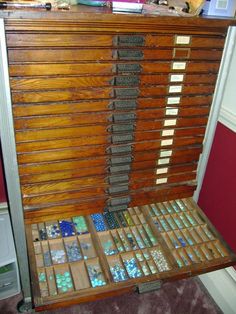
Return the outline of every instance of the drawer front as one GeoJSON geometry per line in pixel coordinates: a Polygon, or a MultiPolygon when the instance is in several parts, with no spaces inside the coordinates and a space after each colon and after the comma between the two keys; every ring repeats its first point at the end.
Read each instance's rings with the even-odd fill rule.
{"type": "Polygon", "coordinates": [[[61,62],[98,61],[113,61],[117,60],[124,61],[158,60],[169,60],[176,59],[189,60],[187,59],[196,60],[220,60],[222,55],[223,45],[222,47],[216,48],[199,50],[199,48],[193,49],[186,47],[174,47],[174,52],[172,48],[144,48],[146,47],[138,48],[120,48],[116,49],[102,48],[95,48],[93,47],[89,49],[83,48],[82,50],[77,48],[67,48],[66,50],[62,48],[58,48],[51,50],[50,48],[46,49],[43,46],[40,50],[30,47],[24,49],[16,50],[13,48],[9,48],[8,52],[10,60],[14,60],[14,63],[23,62],[38,62],[42,63],[46,61],[49,62],[61,62]]]}
{"type": "Polygon", "coordinates": [[[171,74],[168,76],[164,76],[160,74],[141,75],[137,75],[129,74],[131,75],[105,76],[82,76],[74,77],[40,78],[36,79],[28,78],[13,78],[10,80],[11,86],[15,91],[25,90],[42,90],[76,88],[80,88],[114,86],[126,87],[133,86],[160,85],[164,85],[170,82],[176,83],[180,82],[188,84],[214,84],[216,80],[216,75],[210,73],[209,75],[197,74],[187,74],[171,74]]]}
{"type": "Polygon", "coordinates": [[[124,73],[128,74],[129,73],[143,74],[148,73],[168,73],[172,71],[190,72],[205,73],[217,73],[219,68],[219,62],[215,61],[208,62],[194,61],[182,61],[172,61],[136,62],[110,63],[78,63],[50,64],[50,66],[47,64],[14,64],[10,65],[9,69],[11,77],[24,76],[39,76],[68,75],[108,75],[124,73]]]}
{"type": "Polygon", "coordinates": [[[213,49],[222,48],[224,44],[224,36],[218,36],[184,35],[171,35],[166,34],[162,35],[142,35],[144,34],[110,35],[93,35],[90,33],[86,34],[60,33],[62,34],[39,33],[21,33],[21,36],[17,36],[17,34],[10,31],[7,35],[8,48],[17,47],[60,47],[110,47],[114,46],[119,47],[156,47],[160,48],[165,47],[180,47],[203,48],[213,49]]]}

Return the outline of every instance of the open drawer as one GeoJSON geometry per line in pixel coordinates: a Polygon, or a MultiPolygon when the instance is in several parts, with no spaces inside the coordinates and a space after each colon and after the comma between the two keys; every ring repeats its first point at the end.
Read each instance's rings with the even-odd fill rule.
{"type": "Polygon", "coordinates": [[[163,282],[192,276],[232,265],[236,262],[236,255],[233,254],[201,210],[192,199],[188,198],[130,208],[126,211],[111,213],[99,213],[88,216],[67,217],[68,219],[49,221],[27,225],[27,234],[34,300],[35,307],[38,311],[92,300],[133,290],[141,293],[158,289],[163,282]]]}

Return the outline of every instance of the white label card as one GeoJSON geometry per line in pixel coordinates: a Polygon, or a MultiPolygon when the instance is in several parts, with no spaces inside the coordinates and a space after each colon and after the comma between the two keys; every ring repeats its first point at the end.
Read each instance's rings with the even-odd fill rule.
{"type": "Polygon", "coordinates": [[[173,143],[173,139],[170,139],[166,140],[162,140],[161,142],[161,146],[163,146],[172,145],[173,143]]]}
{"type": "Polygon", "coordinates": [[[156,180],[156,184],[160,184],[167,183],[167,178],[161,178],[156,180]]]}
{"type": "Polygon", "coordinates": [[[182,74],[171,74],[170,78],[170,82],[182,82],[184,78],[184,75],[182,74]]]}
{"type": "Polygon", "coordinates": [[[178,93],[182,92],[182,85],[171,85],[173,86],[169,86],[169,93],[178,93]]]}
{"type": "Polygon", "coordinates": [[[169,129],[171,130],[163,130],[162,132],[162,136],[173,136],[174,134],[174,129],[169,129]]]}
{"type": "Polygon", "coordinates": [[[171,150],[162,150],[160,153],[160,157],[170,157],[171,156],[173,151],[171,150]]]}
{"type": "Polygon", "coordinates": [[[173,70],[185,70],[186,68],[186,62],[173,62],[172,67],[173,70]]]}
{"type": "Polygon", "coordinates": [[[164,126],[171,126],[176,125],[177,121],[177,119],[169,119],[164,121],[164,126]]]}
{"type": "Polygon", "coordinates": [[[168,168],[166,166],[165,168],[161,168],[156,170],[156,174],[163,174],[168,172],[168,168]]]}
{"type": "Polygon", "coordinates": [[[158,165],[162,165],[167,164],[170,162],[170,158],[162,158],[164,159],[159,159],[158,161],[158,165]]]}
{"type": "Polygon", "coordinates": [[[167,100],[167,104],[170,104],[168,105],[173,104],[179,104],[180,102],[180,97],[168,97],[167,100]]]}
{"type": "Polygon", "coordinates": [[[176,44],[180,44],[185,45],[189,44],[190,42],[191,37],[189,36],[176,36],[176,44]]]}
{"type": "Polygon", "coordinates": [[[167,108],[166,111],[166,115],[177,115],[178,113],[178,108],[167,108]]]}

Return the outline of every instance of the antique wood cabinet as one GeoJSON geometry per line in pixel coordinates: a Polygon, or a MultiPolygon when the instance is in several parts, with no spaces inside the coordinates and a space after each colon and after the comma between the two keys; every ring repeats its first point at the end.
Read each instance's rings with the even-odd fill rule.
{"type": "Polygon", "coordinates": [[[18,11],[1,11],[5,26],[16,153],[30,267],[33,298],[36,309],[40,310],[87,301],[136,289],[142,292],[156,288],[162,282],[190,276],[231,265],[235,262],[235,257],[208,220],[191,198],[196,187],[196,174],[224,45],[227,29],[235,21],[225,20],[112,14],[107,8],[97,9],[80,6],[68,12],[18,11]]]}

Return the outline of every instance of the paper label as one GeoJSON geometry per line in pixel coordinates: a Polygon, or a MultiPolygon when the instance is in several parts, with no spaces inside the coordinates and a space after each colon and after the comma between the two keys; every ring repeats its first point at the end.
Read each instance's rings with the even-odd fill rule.
{"type": "Polygon", "coordinates": [[[177,119],[169,119],[164,121],[164,126],[171,126],[176,125],[177,121],[177,119]]]}
{"type": "Polygon", "coordinates": [[[171,74],[170,78],[170,82],[182,82],[184,78],[184,75],[182,74],[171,74]]]}
{"type": "Polygon", "coordinates": [[[174,144],[173,143],[173,139],[169,139],[165,140],[162,140],[161,142],[161,146],[166,146],[174,144]]]}
{"type": "Polygon", "coordinates": [[[175,42],[176,44],[180,44],[185,45],[190,44],[190,41],[191,37],[189,36],[176,36],[176,40],[175,42]]]}
{"type": "Polygon", "coordinates": [[[162,150],[160,153],[160,157],[170,157],[171,156],[173,151],[171,150],[162,150]]]}
{"type": "Polygon", "coordinates": [[[167,100],[167,104],[179,104],[180,102],[180,97],[168,97],[167,100]]]}
{"type": "Polygon", "coordinates": [[[178,108],[167,108],[166,111],[166,115],[177,115],[178,113],[178,108]]]}
{"type": "Polygon", "coordinates": [[[161,178],[156,180],[156,184],[160,184],[167,183],[167,178],[161,178]]]}
{"type": "Polygon", "coordinates": [[[186,62],[173,62],[172,67],[173,70],[182,70],[186,69],[186,62]]]}
{"type": "Polygon", "coordinates": [[[182,85],[171,85],[173,86],[169,86],[169,93],[180,93],[182,90],[182,85]]]}
{"type": "Polygon", "coordinates": [[[162,132],[162,136],[173,136],[174,134],[174,129],[169,129],[171,130],[163,130],[162,132]]]}
{"type": "Polygon", "coordinates": [[[165,168],[161,168],[156,170],[156,174],[162,174],[167,173],[168,169],[166,166],[165,168]]]}
{"type": "Polygon", "coordinates": [[[162,158],[164,159],[159,159],[158,161],[158,165],[162,165],[167,164],[170,162],[170,158],[162,158]]]}

